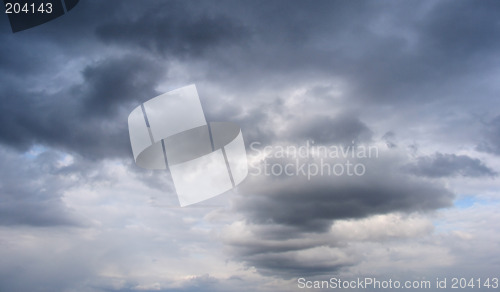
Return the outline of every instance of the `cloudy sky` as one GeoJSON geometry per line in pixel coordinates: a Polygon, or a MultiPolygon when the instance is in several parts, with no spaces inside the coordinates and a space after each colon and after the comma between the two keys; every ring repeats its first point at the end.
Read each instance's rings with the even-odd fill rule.
{"type": "Polygon", "coordinates": [[[0,18],[0,291],[299,291],[296,279],[327,280],[334,277],[350,280],[359,277],[376,277],[382,280],[415,280],[460,277],[500,277],[500,97],[500,1],[103,1],[83,0],[69,13],[46,24],[13,35],[7,17],[0,18]],[[231,121],[241,125],[250,163],[283,163],[294,158],[262,158],[249,145],[256,141],[262,147],[301,146],[312,140],[317,145],[352,145],[378,147],[378,156],[351,160],[367,166],[363,176],[250,175],[238,188],[193,207],[180,208],[169,172],[143,170],[134,164],[128,135],[127,116],[137,105],[157,95],[195,82],[208,121],[231,121]]]}

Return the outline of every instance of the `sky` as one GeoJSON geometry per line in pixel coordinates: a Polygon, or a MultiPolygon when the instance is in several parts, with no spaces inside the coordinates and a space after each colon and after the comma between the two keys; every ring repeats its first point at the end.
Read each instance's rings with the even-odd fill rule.
{"type": "Polygon", "coordinates": [[[73,10],[51,22],[13,34],[7,17],[0,18],[0,291],[304,291],[297,285],[299,279],[316,280],[369,278],[416,281],[457,278],[500,278],[500,178],[500,2],[496,1],[167,1],[106,1],[82,0],[73,10]],[[237,188],[205,202],[181,209],[169,171],[149,171],[134,165],[126,118],[134,108],[153,97],[190,84],[196,84],[207,121],[231,121],[241,126],[251,172],[237,188]],[[364,168],[363,175],[307,175],[259,172],[264,165],[360,163],[364,168]],[[297,157],[278,154],[280,148],[311,145],[355,149],[374,147],[378,151],[369,157],[297,157]]]}

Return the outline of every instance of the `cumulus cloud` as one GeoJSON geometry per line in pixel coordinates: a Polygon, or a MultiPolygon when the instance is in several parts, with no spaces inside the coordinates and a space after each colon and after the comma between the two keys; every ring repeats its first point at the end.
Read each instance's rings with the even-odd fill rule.
{"type": "Polygon", "coordinates": [[[381,243],[386,244],[396,240],[412,239],[428,235],[433,232],[434,228],[431,222],[422,216],[415,213],[407,215],[400,213],[391,213],[387,214],[370,216],[362,219],[347,219],[335,221],[327,231],[321,233],[307,232],[297,233],[294,229],[271,223],[264,225],[242,221],[238,221],[228,225],[224,231],[224,239],[229,247],[229,251],[246,264],[258,268],[263,274],[278,275],[287,278],[306,276],[331,275],[361,263],[364,251],[351,247],[350,242],[381,243]],[[294,233],[294,237],[290,238],[289,232],[294,233]]]}
{"type": "MultiPolygon", "coordinates": [[[[309,177],[296,172],[291,175],[272,173],[272,167],[266,172],[259,168],[264,164],[260,163],[251,167],[252,174],[239,188],[239,194],[235,201],[235,209],[245,215],[244,220],[229,227],[227,244],[234,256],[265,274],[277,273],[286,278],[333,273],[360,262],[360,256],[346,245],[348,241],[375,241],[403,237],[417,237],[433,231],[432,225],[421,219],[413,220],[410,214],[430,214],[441,208],[450,207],[455,195],[441,183],[422,178],[417,178],[399,170],[400,165],[407,163],[405,157],[394,153],[391,149],[381,151],[380,156],[368,158],[331,159],[315,158],[302,159],[306,169],[311,165],[334,165],[340,163],[363,164],[367,170],[363,175],[347,174],[347,172],[337,175],[326,172],[309,177]]],[[[269,153],[263,158],[256,155],[270,165],[282,166],[299,163],[293,158],[278,159],[269,153]]]]}

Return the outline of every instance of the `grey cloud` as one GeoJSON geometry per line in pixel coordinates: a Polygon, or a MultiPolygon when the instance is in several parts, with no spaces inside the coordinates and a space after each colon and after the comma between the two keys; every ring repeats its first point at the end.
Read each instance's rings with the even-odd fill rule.
{"type": "Polygon", "coordinates": [[[154,61],[149,59],[132,55],[124,57],[102,61],[96,64],[86,67],[82,73],[84,80],[84,89],[83,103],[88,114],[91,115],[98,114],[110,116],[114,116],[121,105],[134,101],[138,104],[139,102],[158,95],[154,88],[159,81],[163,79],[164,72],[161,71],[161,66],[154,61]]]}
{"type": "MultiPolygon", "coordinates": [[[[185,63],[191,71],[188,78],[205,78],[216,83],[226,83],[228,88],[243,91],[253,90],[256,86],[263,89],[321,76],[325,78],[341,77],[351,86],[350,101],[370,99],[394,102],[395,109],[402,109],[396,104],[416,98],[413,92],[420,92],[418,101],[428,100],[434,95],[423,92],[442,81],[434,68],[456,68],[457,61],[472,69],[471,60],[466,58],[481,44],[482,36],[474,39],[474,46],[454,57],[446,55],[447,48],[436,40],[453,28],[453,20],[459,18],[466,7],[477,12],[470,23],[462,25],[471,35],[478,29],[487,25],[495,8],[490,2],[477,6],[471,3],[430,5],[428,11],[416,2],[409,5],[387,4],[395,13],[385,12],[387,7],[366,3],[314,2],[266,2],[265,10],[259,3],[227,3],[218,7],[190,2],[170,2],[166,3],[148,2],[148,6],[125,2],[113,8],[106,6],[94,23],[87,19],[80,25],[66,16],[61,21],[75,26],[78,33],[95,30],[102,43],[91,38],[91,53],[115,43],[115,48],[121,50],[145,48],[144,54],[165,55],[181,58],[186,55],[203,56],[203,64],[185,63]],[[380,17],[385,16],[389,24],[395,24],[402,31],[373,31],[372,27],[380,17]],[[422,19],[415,19],[414,10],[422,11],[422,19]],[[438,16],[443,10],[447,16],[442,21],[438,16]],[[129,22],[132,10],[138,16],[129,22]],[[415,44],[410,46],[409,42],[413,35],[415,44]],[[272,14],[281,10],[279,18],[272,14]]],[[[82,89],[84,93],[92,96],[85,99],[85,106],[91,108],[88,112],[105,113],[133,99],[135,95],[147,96],[153,91],[157,69],[147,57],[136,61],[123,59],[109,60],[85,69],[84,75],[92,88],[82,89]],[[134,81],[140,85],[129,88],[134,81]],[[117,94],[116,88],[125,88],[117,94]],[[110,88],[107,83],[116,85],[110,88]]],[[[83,14],[97,14],[91,4],[82,4],[72,13],[80,21],[85,18],[83,14]]],[[[486,58],[495,51],[496,42],[492,41],[485,46],[486,58]]],[[[48,35],[57,26],[41,26],[41,33],[48,35]]],[[[70,32],[64,25],[57,28],[69,36],[70,32]]],[[[349,126],[360,128],[364,126],[353,120],[349,126]]],[[[31,72],[41,66],[30,65],[31,72]]],[[[321,139],[324,135],[307,133],[321,139]]],[[[67,91],[67,95],[73,96],[76,91],[67,91]]],[[[120,140],[124,141],[125,134],[120,134],[120,140]]],[[[66,38],[53,41],[68,42],[66,38]]],[[[44,42],[37,38],[35,44],[44,42]]],[[[24,58],[12,58],[20,62],[24,58]]],[[[458,72],[452,71],[449,78],[458,72]]],[[[463,72],[465,67],[457,71],[463,72]]]]}
{"type": "Polygon", "coordinates": [[[276,178],[260,181],[250,177],[240,188],[246,196],[242,197],[238,203],[238,209],[247,214],[252,222],[262,224],[271,223],[294,227],[301,231],[322,232],[328,229],[334,219],[359,218],[371,215],[397,211],[409,212],[433,210],[451,205],[453,196],[448,190],[423,180],[416,180],[395,173],[380,165],[377,169],[370,170],[379,173],[368,177],[342,178],[331,177],[315,178],[308,182],[307,177],[276,178]]]}
{"type": "Polygon", "coordinates": [[[57,174],[51,173],[57,163],[62,157],[54,153],[47,153],[37,158],[16,158],[14,153],[0,149],[0,155],[2,162],[0,185],[0,225],[26,225],[43,227],[44,226],[84,226],[83,222],[73,211],[66,207],[62,200],[62,189],[68,186],[60,180],[57,174]]]}
{"type": "Polygon", "coordinates": [[[395,144],[395,136],[396,136],[394,132],[390,131],[388,132],[386,132],[381,138],[386,144],[388,148],[396,148],[397,146],[397,144],[395,144]]]}
{"type": "Polygon", "coordinates": [[[500,116],[498,116],[491,121],[485,124],[484,139],[476,148],[477,150],[498,155],[500,155],[500,116]]]}
{"type": "Polygon", "coordinates": [[[193,276],[184,282],[180,287],[170,288],[142,288],[138,289],[137,283],[127,283],[126,287],[118,288],[119,289],[111,288],[103,289],[102,292],[132,292],[137,291],[152,292],[156,291],[161,292],[193,292],[197,291],[204,292],[216,292],[220,291],[224,292],[238,291],[255,291],[255,286],[249,283],[234,277],[227,279],[220,279],[208,274],[198,276],[193,276]]]}
{"type": "Polygon", "coordinates": [[[36,196],[45,197],[32,202],[28,196],[18,191],[17,194],[20,198],[12,200],[13,199],[4,200],[0,208],[0,224],[5,226],[22,225],[26,225],[39,227],[56,226],[82,226],[75,218],[72,218],[73,214],[65,208],[57,198],[53,199],[43,191],[36,193],[36,191],[32,189],[33,193],[28,194],[34,197],[36,196]]]}
{"type": "Polygon", "coordinates": [[[274,253],[271,252],[259,254],[252,256],[243,256],[239,258],[251,265],[259,268],[259,271],[265,275],[279,276],[287,279],[306,276],[334,274],[340,270],[353,264],[354,262],[351,258],[343,256],[344,251],[339,251],[338,255],[333,255],[329,253],[313,257],[301,257],[294,252],[274,253]]]}
{"type": "MultiPolygon", "coordinates": [[[[255,267],[263,274],[273,273],[285,278],[296,277],[303,275],[313,275],[334,273],[353,264],[358,261],[356,254],[350,254],[349,250],[344,248],[345,243],[336,240],[334,233],[330,239],[313,239],[319,235],[327,234],[336,221],[365,218],[374,215],[397,212],[404,213],[424,213],[451,206],[454,198],[454,194],[439,183],[409,175],[400,171],[398,166],[406,161],[402,158],[391,158],[390,152],[385,152],[378,158],[365,159],[366,172],[365,176],[314,176],[309,179],[303,175],[289,176],[256,176],[250,175],[239,187],[239,195],[235,200],[235,209],[244,214],[248,225],[257,226],[248,241],[226,241],[227,246],[235,258],[255,267]],[[324,252],[325,264],[318,264],[321,257],[309,256],[310,253],[316,255],[316,248],[327,246],[330,252],[324,252]]],[[[286,159],[268,158],[269,164],[293,162],[286,159]]],[[[345,163],[345,160],[331,160],[326,163],[345,163]]],[[[360,162],[355,159],[350,161],[353,164],[360,162]]],[[[250,170],[255,173],[255,169],[250,170]]]]}
{"type": "Polygon", "coordinates": [[[89,157],[116,156],[128,150],[124,146],[127,140],[126,126],[118,124],[114,121],[105,126],[102,121],[80,115],[78,101],[69,99],[65,96],[46,96],[41,91],[39,95],[22,92],[16,92],[6,101],[0,117],[1,124],[0,129],[0,141],[21,151],[26,151],[31,145],[40,144],[55,147],[60,147],[68,151],[82,154],[89,157]],[[36,102],[41,99],[52,102],[36,102]]]}
{"type": "Polygon", "coordinates": [[[346,144],[368,142],[371,140],[372,132],[364,123],[357,118],[347,113],[339,116],[332,117],[326,116],[314,116],[310,117],[293,119],[288,129],[288,133],[284,133],[285,137],[288,134],[292,141],[311,140],[319,144],[335,143],[340,144],[346,144]]]}
{"type": "MultiPolygon", "coordinates": [[[[67,186],[55,178],[81,172],[79,179],[89,183],[101,179],[85,175],[85,170],[92,171],[92,160],[118,157],[128,160],[132,170],[146,183],[168,192],[174,190],[169,181],[158,181],[159,174],[139,172],[133,165],[126,127],[126,116],[140,102],[154,96],[159,82],[168,87],[180,84],[209,84],[233,95],[233,99],[212,95],[204,101],[213,120],[231,120],[240,124],[246,140],[267,143],[285,139],[292,143],[305,139],[313,139],[319,143],[349,143],[353,140],[366,142],[389,130],[399,133],[397,137],[387,133],[383,138],[388,145],[402,145],[398,139],[405,129],[395,123],[389,129],[372,127],[368,120],[407,121],[423,128],[414,145],[429,141],[423,120],[433,114],[436,124],[446,120],[446,108],[461,113],[493,111],[498,107],[496,62],[499,49],[498,2],[494,1],[412,1],[408,2],[286,1],[224,1],[214,5],[208,2],[181,2],[133,1],[107,2],[83,1],[67,16],[20,34],[0,34],[0,70],[2,106],[0,110],[0,142],[17,150],[13,157],[38,144],[75,154],[76,164],[60,168],[53,166],[57,156],[43,155],[29,166],[2,156],[0,225],[75,226],[81,223],[62,202],[61,193],[67,186]],[[284,107],[284,89],[316,86],[292,109],[284,107]],[[319,99],[329,94],[318,83],[341,83],[338,96],[319,99]],[[66,75],[71,82],[54,85],[57,76],[66,75]],[[60,63],[80,62],[74,71],[60,63]],[[273,117],[283,118],[281,124],[272,124],[273,117]],[[286,132],[278,132],[276,126],[283,126],[286,132]],[[310,106],[309,97],[318,99],[310,106]]],[[[284,277],[334,273],[356,263],[356,254],[344,248],[323,259],[310,251],[323,246],[338,251],[340,242],[307,241],[307,237],[324,234],[339,219],[359,218],[391,212],[429,212],[452,205],[453,193],[429,177],[455,176],[488,177],[497,173],[475,158],[450,154],[422,158],[412,165],[414,176],[401,172],[400,166],[409,164],[403,159],[370,162],[368,175],[362,178],[325,178],[308,181],[303,178],[247,178],[236,201],[235,212],[248,223],[263,227],[263,231],[253,234],[256,242],[227,243],[234,259],[255,267],[262,273],[284,277]],[[266,240],[282,243],[268,246],[266,240]]],[[[498,117],[486,125],[484,140],[476,148],[481,151],[500,155],[500,121],[498,117]]],[[[200,277],[178,290],[221,289],[210,277],[200,277]]],[[[130,259],[130,243],[121,237],[131,230],[123,228],[117,239],[124,245],[120,258],[128,258],[126,266],[133,266],[138,258],[130,259]]],[[[49,259],[45,259],[24,278],[17,281],[25,286],[1,286],[6,289],[27,286],[49,259]]],[[[60,277],[49,274],[45,284],[56,291],[60,277]]],[[[4,266],[10,280],[16,259],[8,259],[4,266]]],[[[97,288],[66,283],[64,288],[81,290],[97,288]]],[[[191,230],[176,238],[180,242],[188,242],[191,230]]],[[[446,139],[448,134],[436,126],[436,131],[446,139]]],[[[95,265],[102,266],[102,257],[96,256],[95,265]]],[[[462,132],[463,140],[470,139],[470,133],[462,132]]],[[[111,250],[115,245],[107,242],[102,245],[111,250]]],[[[149,225],[137,217],[138,225],[149,225]]],[[[250,285],[249,292],[261,289],[250,285]]],[[[68,263],[68,271],[75,272],[68,263]]]]}
{"type": "Polygon", "coordinates": [[[105,23],[97,27],[96,32],[99,39],[109,44],[127,45],[133,47],[141,48],[165,56],[174,55],[178,57],[187,56],[201,56],[205,51],[221,45],[233,45],[248,34],[245,28],[236,20],[224,15],[210,15],[206,13],[198,13],[197,4],[178,1],[171,1],[166,3],[156,3],[139,17],[133,21],[117,19],[111,22],[105,23]]]}
{"type": "MultiPolygon", "coordinates": [[[[327,3],[271,2],[269,9],[261,11],[256,7],[249,6],[245,17],[257,33],[250,46],[246,47],[246,58],[230,64],[238,68],[246,83],[262,86],[261,73],[265,72],[275,85],[285,81],[279,78],[284,75],[287,81],[304,79],[314,75],[333,78],[340,76],[351,85],[350,102],[373,102],[377,105],[389,104],[396,109],[406,107],[408,102],[413,105],[432,102],[439,93],[441,100],[461,98],[459,92],[451,90],[458,80],[467,80],[465,86],[469,87],[477,81],[474,76],[483,74],[484,69],[476,60],[493,60],[500,44],[492,35],[498,34],[497,18],[498,4],[488,0],[477,7],[473,1],[457,3],[443,2],[437,3],[415,1],[408,3],[387,2],[382,5],[367,2],[351,3],[331,2],[327,3]],[[270,16],[276,10],[284,11],[280,18],[270,16]],[[443,90],[443,84],[451,85],[443,90]]],[[[225,59],[234,58],[231,50],[225,59]]],[[[223,71],[234,73],[230,67],[223,71]]]]}
{"type": "Polygon", "coordinates": [[[4,106],[0,111],[0,139],[3,143],[24,151],[34,144],[40,144],[55,147],[60,147],[68,151],[80,154],[90,158],[115,157],[129,154],[130,150],[126,120],[129,112],[142,100],[146,100],[157,94],[153,88],[162,77],[157,66],[149,60],[138,56],[129,55],[123,58],[107,60],[87,67],[82,74],[85,82],[52,94],[42,91],[33,91],[21,88],[12,88],[7,85],[3,86],[5,95],[4,106]]]}
{"type": "Polygon", "coordinates": [[[437,153],[431,156],[418,157],[417,161],[413,164],[406,165],[404,169],[416,175],[430,177],[451,177],[455,176],[474,177],[492,177],[497,175],[497,172],[486,166],[481,160],[472,158],[466,155],[461,155],[437,153]]]}
{"type": "Polygon", "coordinates": [[[232,224],[225,231],[224,241],[228,247],[228,252],[232,254],[239,260],[244,262],[249,266],[257,268],[263,274],[283,277],[285,279],[304,276],[316,276],[337,274],[363,261],[366,250],[354,247],[362,241],[372,243],[376,242],[389,247],[392,240],[414,240],[433,233],[432,222],[420,214],[414,213],[408,216],[400,213],[392,213],[387,215],[373,216],[358,220],[346,220],[336,221],[326,233],[305,232],[300,233],[290,227],[271,223],[264,225],[240,221],[232,224]],[[273,235],[277,232],[280,233],[285,232],[293,234],[293,239],[289,236],[273,235]]]}
{"type": "Polygon", "coordinates": [[[437,3],[424,20],[422,37],[426,38],[427,44],[433,46],[441,52],[440,56],[445,61],[462,57],[467,61],[474,58],[479,54],[490,54],[495,52],[500,44],[500,40],[490,37],[499,33],[500,29],[495,23],[495,19],[500,11],[500,4],[496,1],[486,1],[479,3],[472,1],[464,1],[451,4],[445,2],[437,3]],[[464,19],[468,21],[459,21],[464,19]]]}
{"type": "Polygon", "coordinates": [[[221,104],[212,104],[208,102],[212,96],[203,96],[203,86],[200,95],[205,98],[207,118],[213,120],[231,119],[241,125],[246,142],[256,141],[266,144],[271,144],[275,140],[281,141],[286,140],[292,143],[310,141],[317,144],[339,144],[348,145],[371,142],[373,133],[369,128],[356,114],[345,109],[340,106],[335,106],[336,101],[328,90],[320,86],[314,86],[301,97],[307,100],[296,106],[289,106],[285,100],[287,96],[280,96],[264,101],[258,101],[255,105],[251,102],[239,104],[239,100],[233,100],[234,103],[226,103],[222,106],[225,110],[221,110],[221,104]],[[340,112],[328,114],[330,107],[340,112]]]}

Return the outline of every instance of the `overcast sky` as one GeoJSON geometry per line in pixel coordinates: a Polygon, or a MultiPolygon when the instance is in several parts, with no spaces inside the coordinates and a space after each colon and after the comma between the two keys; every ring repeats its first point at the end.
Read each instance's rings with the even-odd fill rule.
{"type": "Polygon", "coordinates": [[[83,0],[69,13],[43,25],[13,34],[6,16],[0,19],[0,291],[295,291],[298,277],[325,281],[335,277],[348,280],[367,276],[387,280],[417,280],[441,277],[500,277],[500,178],[500,1],[103,1],[83,0]],[[127,128],[127,116],[137,105],[161,93],[195,83],[208,121],[232,121],[240,125],[250,161],[257,159],[250,143],[266,146],[301,146],[312,140],[317,145],[359,145],[378,147],[378,157],[351,160],[367,165],[363,176],[283,176],[250,175],[240,186],[214,199],[188,208],[180,208],[169,172],[143,170],[134,164],[127,128]]]}

